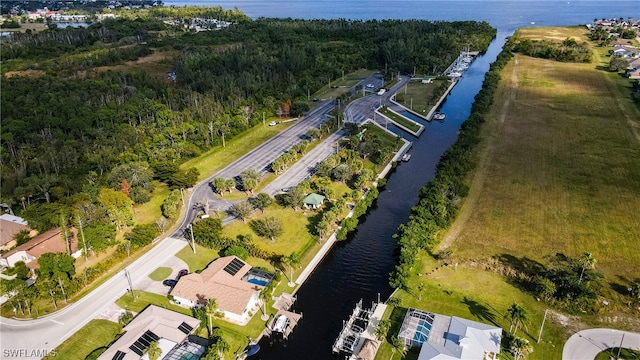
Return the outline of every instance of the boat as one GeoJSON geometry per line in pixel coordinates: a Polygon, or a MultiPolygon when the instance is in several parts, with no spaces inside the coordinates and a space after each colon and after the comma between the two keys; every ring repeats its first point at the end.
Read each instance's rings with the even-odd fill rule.
{"type": "Polygon", "coordinates": [[[405,162],[408,162],[410,160],[411,156],[410,154],[406,154],[406,153],[402,156],[401,160],[405,162]]]}
{"type": "Polygon", "coordinates": [[[440,112],[437,112],[433,114],[432,118],[433,120],[442,121],[445,119],[446,115],[444,113],[440,112]]]}
{"type": "Polygon", "coordinates": [[[448,76],[453,77],[460,77],[463,75],[459,72],[452,72],[448,74],[450,75],[448,76]]]}
{"type": "Polygon", "coordinates": [[[280,313],[274,320],[272,326],[272,331],[284,334],[286,331],[290,323],[290,319],[284,315],[280,313]]]}

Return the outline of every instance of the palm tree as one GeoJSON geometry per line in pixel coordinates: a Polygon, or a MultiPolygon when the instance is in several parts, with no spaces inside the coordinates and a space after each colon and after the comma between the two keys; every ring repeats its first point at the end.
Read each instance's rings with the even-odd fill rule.
{"type": "Polygon", "coordinates": [[[511,342],[510,348],[514,356],[515,360],[517,360],[533,352],[533,349],[530,343],[527,339],[516,337],[511,342]]]}
{"type": "Polygon", "coordinates": [[[157,341],[152,341],[149,345],[145,352],[148,356],[150,360],[158,360],[162,354],[162,350],[159,348],[158,343],[157,341]]]}
{"type": "Polygon", "coordinates": [[[374,334],[378,340],[382,340],[387,334],[389,330],[391,325],[391,321],[388,319],[383,319],[385,320],[380,320],[374,331],[374,334]]]}
{"type": "Polygon", "coordinates": [[[285,262],[289,265],[290,271],[289,283],[287,284],[291,287],[295,286],[294,280],[293,277],[293,268],[298,266],[301,260],[300,255],[294,252],[289,255],[289,256],[285,257],[285,262]]]}
{"type": "Polygon", "coordinates": [[[212,336],[213,332],[212,316],[213,317],[217,317],[219,316],[218,307],[217,303],[215,299],[209,298],[206,305],[205,306],[205,313],[207,314],[209,321],[209,335],[212,336]]]}
{"type": "Polygon", "coordinates": [[[264,321],[268,319],[269,315],[266,310],[266,304],[269,296],[269,292],[268,287],[266,287],[261,290],[259,294],[259,298],[262,302],[263,308],[263,313],[260,318],[264,321]]]}
{"type": "Polygon", "coordinates": [[[579,280],[579,284],[582,281],[585,269],[591,269],[595,268],[595,264],[596,262],[595,258],[593,258],[592,254],[588,252],[584,252],[580,257],[578,260],[578,262],[582,268],[579,280]]]}
{"type": "Polygon", "coordinates": [[[403,342],[396,336],[395,335],[392,339],[391,344],[393,346],[392,350],[392,354],[390,358],[390,360],[394,358],[393,357],[396,351],[397,351],[401,354],[401,358],[404,355],[406,351],[404,342],[403,342]]]}
{"type": "Polygon", "coordinates": [[[514,302],[507,310],[507,316],[509,319],[511,324],[510,327],[509,332],[513,334],[517,332],[518,327],[522,325],[526,322],[527,318],[526,310],[520,305],[514,302]]]}
{"type": "Polygon", "coordinates": [[[220,359],[224,359],[224,353],[229,350],[230,347],[228,343],[220,336],[218,336],[214,345],[213,346],[213,350],[218,354],[220,359]]]}

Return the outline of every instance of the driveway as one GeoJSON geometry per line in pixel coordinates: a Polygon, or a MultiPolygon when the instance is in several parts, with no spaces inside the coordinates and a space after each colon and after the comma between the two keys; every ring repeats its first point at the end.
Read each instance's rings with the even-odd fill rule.
{"type": "Polygon", "coordinates": [[[600,328],[581,331],[571,336],[564,346],[562,360],[581,360],[594,359],[598,353],[610,348],[619,347],[627,348],[635,350],[640,350],[640,334],[636,333],[612,329],[600,328]]]}

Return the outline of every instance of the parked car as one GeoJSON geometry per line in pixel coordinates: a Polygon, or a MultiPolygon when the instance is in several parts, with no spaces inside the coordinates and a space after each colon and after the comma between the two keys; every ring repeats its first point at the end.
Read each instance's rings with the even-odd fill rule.
{"type": "Polygon", "coordinates": [[[171,287],[173,287],[177,284],[177,280],[171,279],[167,279],[163,281],[163,285],[171,287]]]}
{"type": "Polygon", "coordinates": [[[269,126],[275,126],[277,123],[275,121],[271,121],[269,124],[269,126]]]}
{"type": "Polygon", "coordinates": [[[183,276],[187,275],[189,272],[189,270],[187,269],[183,269],[178,272],[177,278],[181,278],[183,276]]]}

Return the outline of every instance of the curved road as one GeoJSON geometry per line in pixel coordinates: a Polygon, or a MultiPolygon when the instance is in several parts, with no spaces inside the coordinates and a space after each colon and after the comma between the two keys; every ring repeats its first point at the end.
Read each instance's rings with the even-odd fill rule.
{"type": "Polygon", "coordinates": [[[564,346],[562,357],[563,360],[577,360],[594,359],[598,353],[610,348],[621,347],[636,350],[640,350],[640,334],[636,333],[619,330],[603,328],[591,329],[581,331],[571,336],[564,346]]]}
{"type": "MultiPolygon", "coordinates": [[[[123,295],[130,288],[123,272],[116,275],[76,302],[55,313],[34,319],[24,320],[0,318],[0,359],[33,359],[40,358],[60,344],[123,295]]],[[[187,210],[178,229],[167,238],[161,241],[127,268],[135,289],[138,282],[157,268],[158,264],[171,257],[187,245],[181,234],[193,220],[196,214],[195,203],[203,199],[218,201],[209,184],[210,180],[216,176],[231,178],[239,175],[243,170],[253,168],[264,172],[269,164],[296,143],[301,141],[308,130],[313,127],[318,127],[327,120],[325,114],[335,107],[332,100],[322,102],[308,113],[304,118],[261,145],[222,170],[199,184],[194,188],[187,204],[187,210]]],[[[336,140],[330,140],[329,149],[336,140]]]]}

